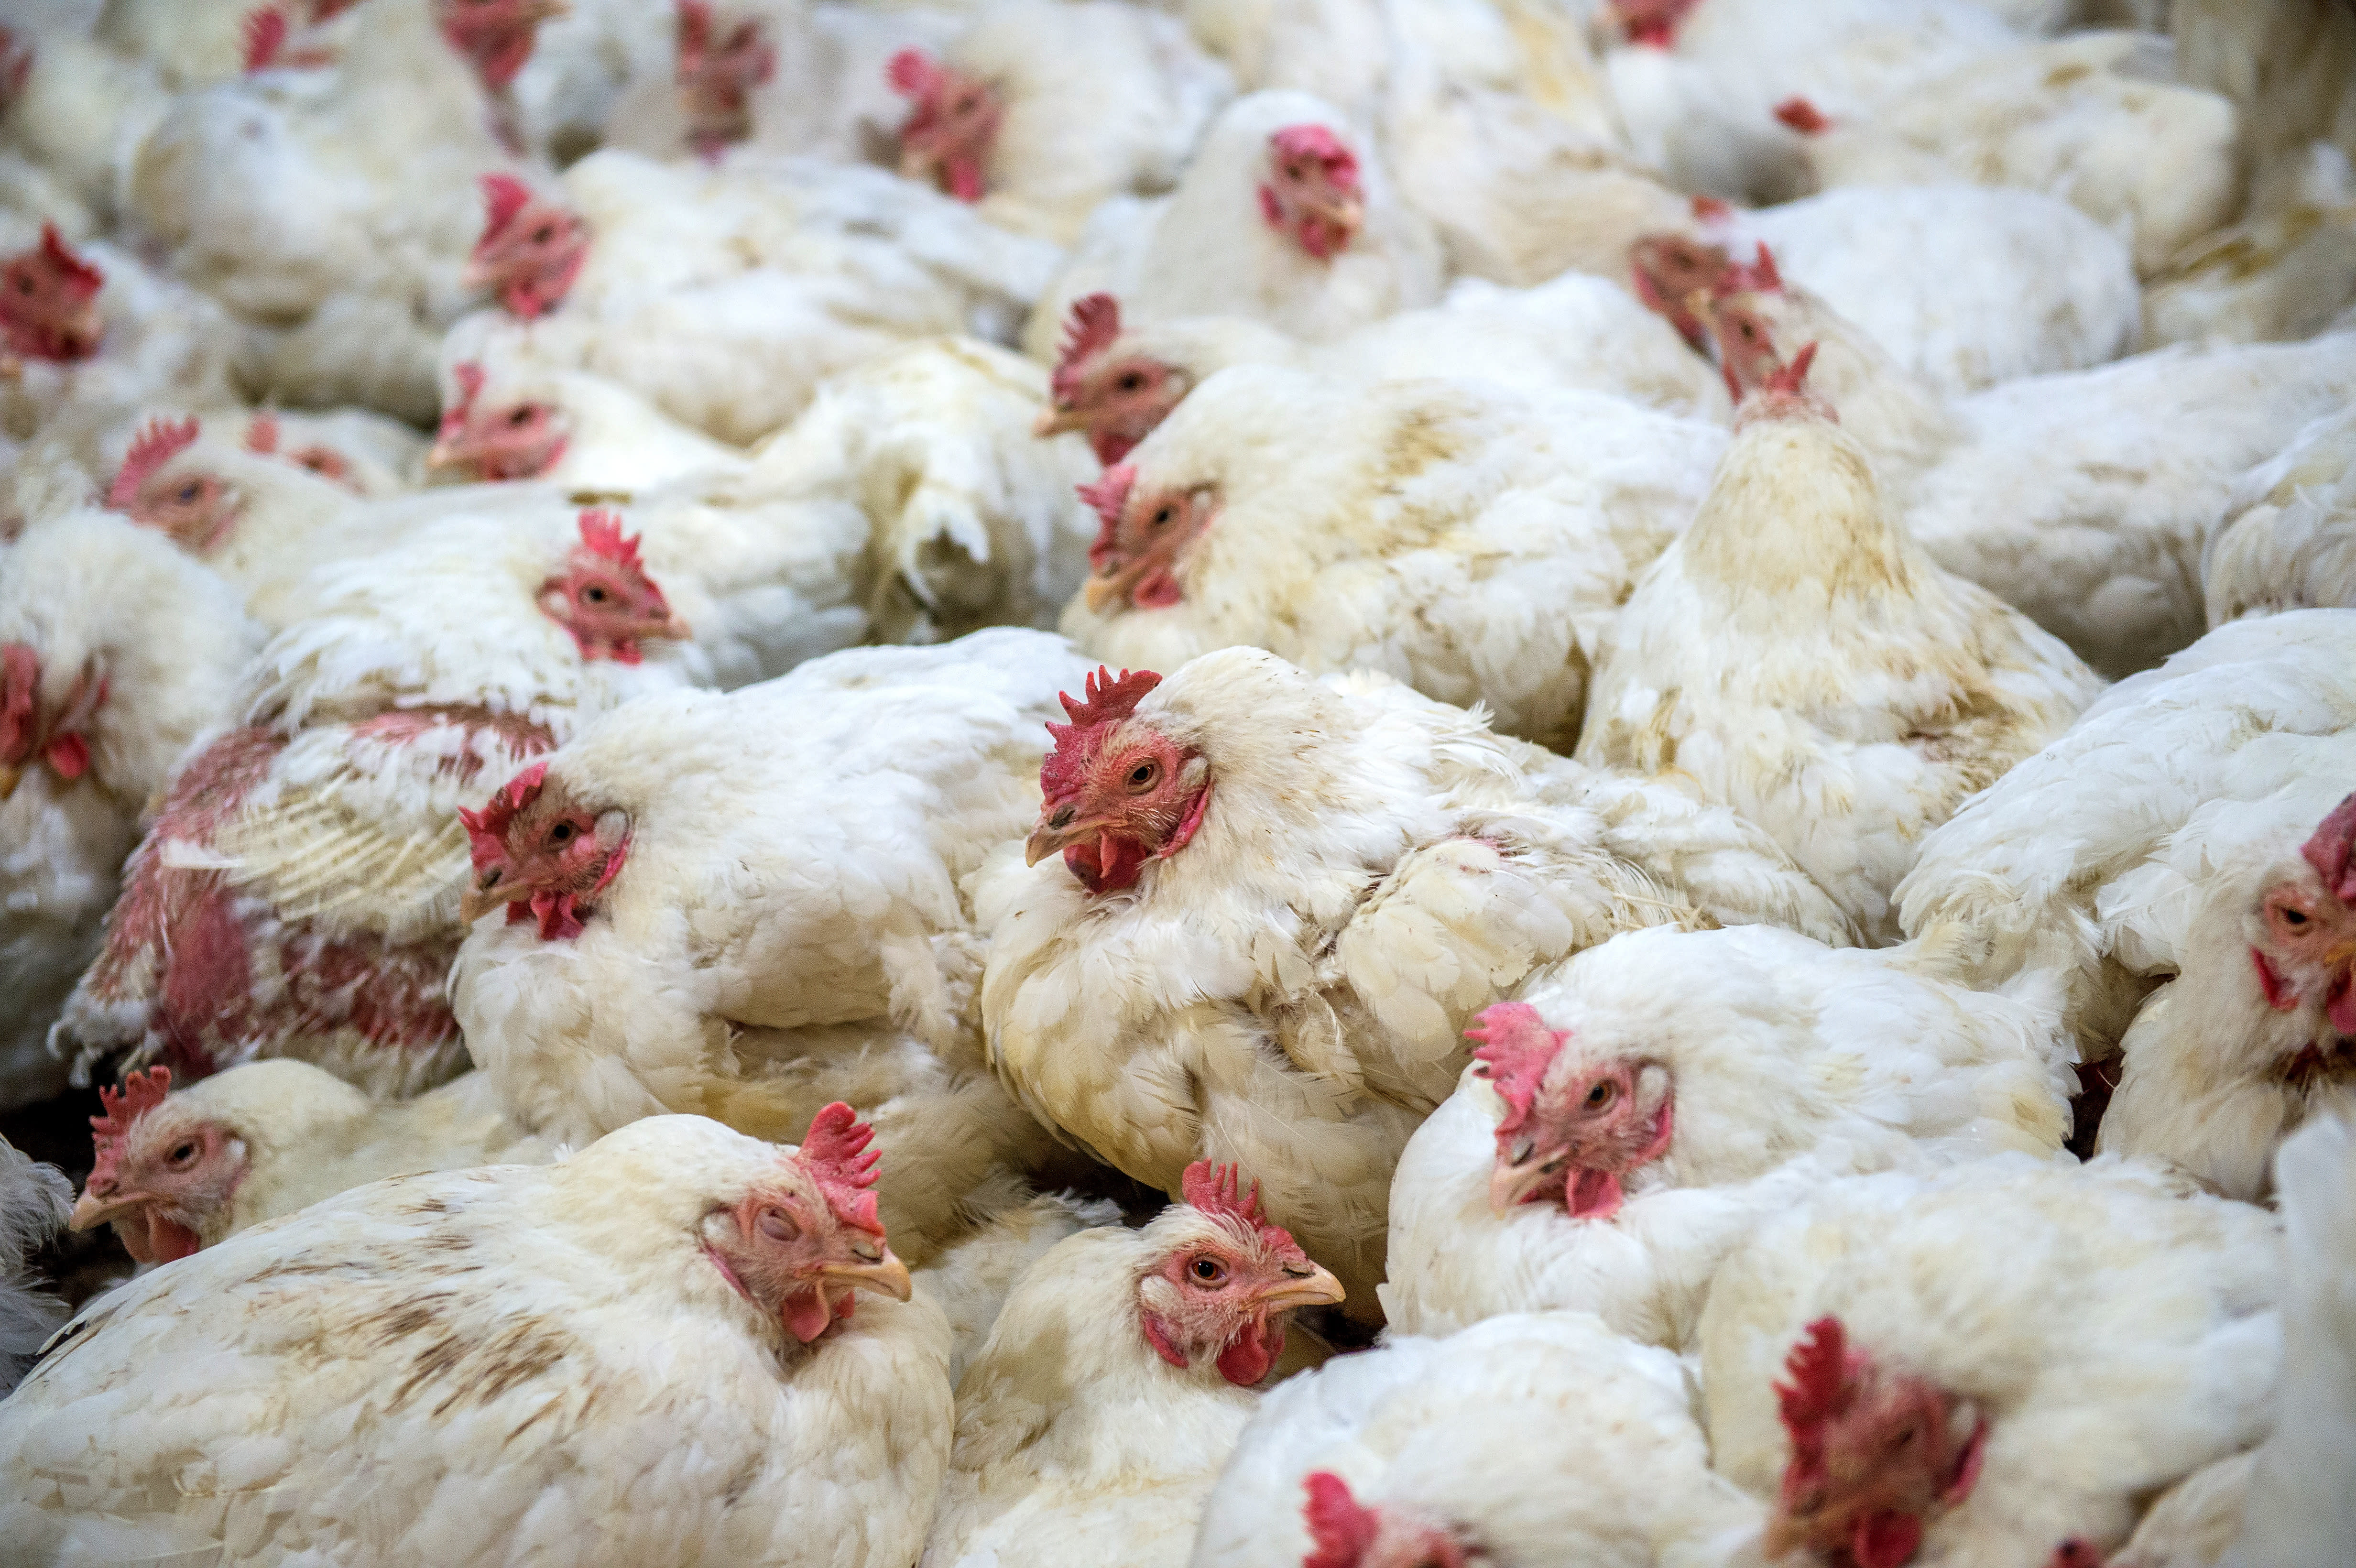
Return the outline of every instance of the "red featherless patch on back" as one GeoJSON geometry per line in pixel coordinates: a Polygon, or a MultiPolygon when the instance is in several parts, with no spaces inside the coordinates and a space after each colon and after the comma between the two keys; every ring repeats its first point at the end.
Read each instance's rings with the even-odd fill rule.
{"type": "Polygon", "coordinates": [[[1507,1115],[1496,1129],[1501,1136],[1516,1133],[1527,1123],[1542,1077],[1570,1032],[1549,1029],[1533,1006],[1519,1002],[1494,1004],[1482,1012],[1478,1027],[1464,1031],[1467,1039],[1482,1042],[1472,1058],[1509,1107],[1507,1115]]]}
{"type": "Polygon", "coordinates": [[[1356,1503],[1344,1479],[1330,1471],[1312,1472],[1303,1482],[1307,1497],[1302,1512],[1312,1538],[1312,1549],[1302,1560],[1302,1568],[1355,1568],[1375,1540],[1378,1530],[1378,1515],[1356,1503]]]}
{"type": "Polygon", "coordinates": [[[1108,730],[1132,714],[1139,701],[1160,684],[1162,677],[1153,671],[1123,671],[1116,678],[1107,667],[1086,677],[1084,700],[1076,701],[1067,694],[1057,694],[1071,723],[1060,725],[1049,720],[1045,727],[1056,743],[1041,766],[1042,793],[1052,802],[1077,790],[1086,780],[1088,763],[1108,730]]]}
{"type": "Polygon", "coordinates": [[[1095,293],[1073,303],[1058,364],[1051,376],[1051,389],[1058,399],[1075,396],[1079,389],[1079,371],[1086,362],[1117,341],[1121,329],[1119,302],[1108,293],[1095,293]]]}
{"type": "Polygon", "coordinates": [[[1826,1316],[1809,1325],[1788,1356],[1785,1371],[1790,1382],[1775,1385],[1780,1416],[1793,1445],[1794,1458],[1783,1483],[1787,1498],[1819,1480],[1825,1465],[1824,1427],[1846,1409],[1853,1397],[1852,1381],[1861,1365],[1861,1359],[1847,1351],[1844,1328],[1837,1317],[1826,1316]]]}
{"type": "Polygon", "coordinates": [[[141,485],[157,469],[196,441],[200,424],[194,415],[176,423],[158,417],[152,419],[134,439],[107,493],[107,505],[114,509],[126,509],[134,503],[141,485]]]}
{"type": "Polygon", "coordinates": [[[2344,901],[2356,902],[2356,793],[2350,794],[2326,818],[2302,848],[2301,853],[2333,894],[2344,901]]]}
{"type": "Polygon", "coordinates": [[[164,1102],[170,1087],[172,1074],[168,1068],[159,1067],[145,1073],[135,1069],[125,1076],[121,1093],[102,1085],[100,1092],[104,1115],[89,1118],[93,1134],[94,1163],[88,1183],[102,1189],[116,1175],[127,1137],[139,1118],[164,1102]]]}
{"type": "Polygon", "coordinates": [[[871,1148],[873,1131],[846,1103],[835,1102],[817,1112],[794,1158],[814,1178],[840,1222],[881,1237],[885,1232],[878,1213],[878,1196],[872,1190],[877,1179],[880,1151],[871,1148]]]}
{"type": "Polygon", "coordinates": [[[1356,178],[1358,164],[1355,155],[1330,128],[1311,123],[1282,127],[1270,134],[1269,143],[1280,157],[1312,157],[1324,164],[1330,178],[1344,185],[1356,178]]]}
{"type": "Polygon", "coordinates": [[[1752,263],[1733,263],[1725,272],[1715,290],[1719,297],[1748,292],[1781,292],[1784,286],[1773,257],[1768,246],[1762,241],[1758,243],[1752,263]]]}
{"type": "Polygon", "coordinates": [[[470,837],[470,862],[478,871],[502,859],[506,852],[504,839],[516,816],[540,795],[549,763],[544,760],[531,763],[498,790],[478,812],[459,806],[456,814],[470,837]]]}
{"type": "Polygon", "coordinates": [[[1257,1181],[1245,1191],[1239,1169],[1236,1165],[1216,1165],[1204,1158],[1188,1166],[1182,1176],[1181,1200],[1207,1215],[1237,1221],[1255,1232],[1261,1243],[1282,1256],[1306,1258],[1289,1231],[1268,1221],[1261,1209],[1257,1181]]]}
{"type": "Polygon", "coordinates": [[[1775,105],[1772,112],[1776,121],[1794,131],[1805,135],[1820,134],[1831,127],[1832,122],[1804,96],[1793,96],[1775,105]]]}

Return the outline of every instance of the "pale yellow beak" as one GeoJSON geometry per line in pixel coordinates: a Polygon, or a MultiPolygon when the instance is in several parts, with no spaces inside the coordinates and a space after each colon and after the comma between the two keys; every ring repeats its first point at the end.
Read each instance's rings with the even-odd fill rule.
{"type": "Polygon", "coordinates": [[[1091,841],[1102,831],[1102,823],[1092,820],[1073,822],[1058,827],[1044,820],[1036,827],[1026,841],[1026,865],[1034,866],[1042,860],[1057,854],[1071,845],[1091,841]]]}
{"type": "Polygon", "coordinates": [[[480,880],[469,886],[462,897],[459,913],[462,923],[470,926],[483,915],[504,904],[530,897],[531,890],[526,882],[507,880],[498,869],[483,874],[487,880],[480,880]]]}
{"type": "Polygon", "coordinates": [[[856,1288],[877,1292],[905,1302],[911,1298],[913,1287],[910,1271],[887,1247],[882,1259],[871,1264],[829,1263],[820,1269],[820,1277],[847,1284],[856,1288]]]}
{"type": "Polygon", "coordinates": [[[1294,1309],[1310,1306],[1340,1303],[1345,1298],[1345,1292],[1336,1277],[1322,1266],[1312,1265],[1307,1275],[1289,1277],[1258,1296],[1258,1304],[1270,1313],[1294,1309]]]}
{"type": "Polygon", "coordinates": [[[1070,432],[1082,432],[1087,428],[1087,420],[1076,411],[1051,404],[1041,411],[1033,426],[1033,435],[1042,439],[1070,432]]]}
{"type": "Polygon", "coordinates": [[[12,796],[20,781],[23,770],[20,766],[11,763],[0,763],[0,802],[4,802],[12,796]]]}
{"type": "Polygon", "coordinates": [[[102,1198],[85,1189],[74,1206],[70,1218],[70,1228],[76,1232],[88,1232],[145,1204],[156,1200],[154,1196],[139,1190],[118,1190],[102,1198]]]}
{"type": "Polygon", "coordinates": [[[1535,1148],[1519,1161],[1500,1162],[1493,1171],[1489,1196],[1494,1212],[1501,1216],[1510,1213],[1530,1191],[1560,1169],[1570,1154],[1569,1149],[1558,1147],[1535,1148]]]}

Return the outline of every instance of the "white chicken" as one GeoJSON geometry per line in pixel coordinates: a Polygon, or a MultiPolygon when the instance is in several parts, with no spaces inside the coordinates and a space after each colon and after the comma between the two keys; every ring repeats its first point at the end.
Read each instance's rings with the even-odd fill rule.
{"type": "Polygon", "coordinates": [[[70,1184],[55,1168],[35,1161],[0,1138],[0,1399],[5,1399],[31,1363],[40,1347],[67,1317],[64,1304],[45,1291],[30,1265],[32,1256],[65,1221],[70,1200],[70,1184]]]}
{"type": "Polygon", "coordinates": [[[1691,518],[1726,441],[1722,429],[1593,392],[1530,393],[1464,379],[1373,384],[1274,367],[1245,366],[1216,373],[1087,492],[1105,525],[1089,556],[1095,573],[1065,613],[1062,627],[1082,648],[1119,666],[1169,669],[1223,645],[1260,645],[1315,673],[1376,668],[1443,702],[1487,705],[1502,731],[1569,752],[1578,734],[1592,660],[1636,577],[1691,518]]]}
{"type": "Polygon", "coordinates": [[[2245,616],[2312,607],[2356,608],[2356,404],[2305,426],[2279,454],[2254,468],[2238,482],[2227,505],[2228,520],[2208,541],[2202,559],[2203,589],[2211,627],[2245,616]]]}
{"type": "Polygon", "coordinates": [[[64,1088],[66,1065],[48,1051],[45,1036],[78,977],[100,949],[101,923],[115,900],[122,864],[138,839],[140,819],[189,742],[233,715],[239,677],[262,641],[231,589],[159,536],[102,513],[77,509],[35,525],[0,553],[0,992],[9,998],[0,1037],[0,1107],[42,1100],[64,1088]]]}
{"type": "Polygon", "coordinates": [[[1792,933],[1749,925],[1714,933],[1632,932],[1538,973],[1519,989],[1524,999],[1486,1008],[1468,1077],[1409,1141],[1393,1181],[1385,1311],[1398,1331],[1441,1335],[1498,1313],[1559,1308],[1589,1310],[1628,1337],[1684,1349],[1716,1264],[1762,1219],[1832,1175],[2003,1151],[2055,1152],[2070,1132],[2074,1047],[2060,1028],[2058,987],[2050,976],[2026,976],[2001,994],[1966,989],[1944,978],[1938,945],[1879,952],[1828,949],[1792,933]]]}
{"type": "Polygon", "coordinates": [[[1989,942],[1983,977],[2025,964],[2057,965],[2071,976],[2070,1020],[2092,1061],[2123,1037],[2125,1083],[2103,1121],[2097,1147],[2168,1157],[2233,1196],[2261,1197],[2274,1145],[2315,1106],[2347,1099],[2356,1032],[2346,859],[2356,816],[2341,801],[2356,784],[2356,611],[2306,611],[2228,624],[2161,667],[2113,688],[2060,739],[2020,764],[1930,837],[1897,899],[1909,932],[1959,921],[1989,942]]]}
{"type": "Polygon", "coordinates": [[[1762,1224],[1717,1275],[1700,1324],[1700,1360],[1712,1458],[1719,1471],[1774,1507],[1764,1541],[1769,1552],[1844,1553],[1861,1568],[1992,1568],[2095,1561],[2126,1539],[2153,1493],[2252,1446],[2265,1435],[2283,1338],[2275,1311],[2282,1258],[2275,1218],[2249,1205],[2197,1196],[2135,1165],[1988,1160],[1927,1179],[1892,1173],[1837,1181],[1762,1224]]]}
{"type": "Polygon", "coordinates": [[[1198,1161],[1184,1171],[1179,1200],[1142,1228],[1101,1227],[1070,1236],[1045,1253],[1008,1296],[991,1335],[958,1385],[956,1442],[921,1568],[974,1568],[1011,1561],[1063,1568],[1117,1562],[1133,1568],[1177,1568],[1185,1562],[1204,1500],[1284,1345],[1293,1311],[1341,1300],[1341,1285],[1260,1212],[1256,1191],[1236,1168],[1198,1161]]]}
{"type": "Polygon", "coordinates": [[[1374,1351],[1340,1358],[1274,1389],[1261,1400],[1207,1502],[1192,1568],[1406,1568],[1414,1563],[1531,1568],[1694,1568],[1736,1561],[1755,1545],[1764,1509],[1712,1470],[1687,1373],[1670,1353],[1620,1339],[1583,1312],[1500,1317],[1444,1339],[1389,1337],[1374,1351]]]}
{"type": "Polygon", "coordinates": [[[953,1388],[987,1339],[1007,1296],[1048,1251],[1079,1230],[1122,1225],[1122,1209],[1109,1199],[1084,1200],[1069,1192],[1038,1195],[1001,1210],[914,1274],[915,1289],[943,1310],[951,1330],[950,1381],[953,1388]]]}
{"type": "Polygon", "coordinates": [[[138,1263],[168,1262],[336,1194],[389,1177],[492,1164],[541,1164],[554,1150],[508,1122],[484,1073],[468,1073],[411,1099],[380,1103],[307,1061],[284,1059],[248,1061],[170,1093],[168,1067],[128,1073],[121,1092],[101,1088],[104,1116],[92,1119],[94,1166],[71,1217],[77,1232],[109,1223],[138,1263]]]}
{"type": "Polygon", "coordinates": [[[1001,848],[974,884],[980,926],[991,938],[981,1002],[992,1061],[1020,1101],[1069,1140],[1147,1185],[1175,1192],[1183,1168],[1200,1157],[1245,1163],[1263,1184],[1269,1214],[1363,1296],[1353,1310],[1371,1317],[1392,1167],[1409,1133],[1456,1083],[1471,1014],[1541,965],[1636,926],[1770,919],[1835,936],[1843,925],[1821,893],[1731,813],[1700,811],[1671,792],[1597,776],[1370,673],[1317,680],[1260,650],[1232,648],[1194,660],[1172,675],[1102,673],[1076,699],[1040,776],[1044,800],[1026,847],[1001,848]]]}
{"type": "Polygon", "coordinates": [[[0,1528],[24,1562],[67,1563],[105,1552],[223,1552],[271,1562],[311,1553],[467,1565],[514,1563],[535,1552],[579,1564],[758,1564],[897,1568],[914,1557],[940,1481],[952,1431],[947,1329],[937,1309],[917,1301],[875,1215],[864,1130],[838,1105],[798,1150],[784,1151],[694,1117],[658,1117],[620,1131],[558,1163],[404,1178],[366,1186],[151,1274],[83,1314],[0,1411],[0,1528]]]}
{"type": "Polygon", "coordinates": [[[1602,640],[1577,754],[1582,763],[1668,779],[1759,824],[1876,941],[1895,940],[1898,921],[1889,895],[1912,864],[1915,845],[1964,801],[2065,729],[2103,685],[2061,642],[1985,589],[1944,571],[1912,539],[1885,496],[1864,447],[1840,427],[1838,411],[1805,386],[1812,353],[1805,349],[1743,400],[1736,431],[1696,518],[1640,576],[1602,640]]]}

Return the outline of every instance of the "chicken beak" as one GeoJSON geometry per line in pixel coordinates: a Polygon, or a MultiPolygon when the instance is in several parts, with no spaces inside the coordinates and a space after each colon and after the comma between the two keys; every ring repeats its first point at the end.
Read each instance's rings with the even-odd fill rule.
{"type": "Polygon", "coordinates": [[[880,1260],[871,1263],[828,1263],[819,1271],[822,1277],[859,1288],[887,1295],[903,1303],[912,1298],[913,1285],[909,1270],[887,1247],[880,1260]]]}
{"type": "Polygon", "coordinates": [[[500,870],[494,868],[467,888],[461,900],[459,917],[463,924],[471,926],[483,915],[501,905],[530,897],[531,890],[529,884],[520,880],[507,880],[500,870]]]}
{"type": "Polygon", "coordinates": [[[76,1232],[85,1232],[156,1200],[143,1191],[117,1189],[102,1196],[85,1189],[74,1206],[69,1221],[70,1228],[76,1232]]]}
{"type": "Polygon", "coordinates": [[[1092,613],[1102,613],[1125,602],[1138,584],[1163,561],[1162,554],[1147,553],[1107,573],[1090,578],[1084,585],[1083,594],[1085,605],[1092,613]]]}
{"type": "Polygon", "coordinates": [[[21,778],[23,770],[19,765],[12,763],[0,763],[0,802],[5,802],[12,796],[21,778]]]}
{"type": "Polygon", "coordinates": [[[1043,409],[1033,426],[1033,435],[1042,439],[1070,432],[1082,432],[1087,428],[1087,421],[1078,411],[1052,404],[1043,409]]]}
{"type": "Polygon", "coordinates": [[[1363,222],[1365,208],[1364,199],[1356,195],[1337,194],[1330,196],[1306,197],[1301,204],[1309,213],[1346,235],[1355,236],[1363,222]]]}
{"type": "Polygon", "coordinates": [[[1502,1156],[1493,1171],[1489,1198],[1494,1213],[1502,1216],[1511,1213],[1532,1190],[1561,1169],[1572,1152],[1564,1147],[1532,1148],[1518,1160],[1510,1160],[1502,1156]]]}
{"type": "Polygon", "coordinates": [[[429,471],[440,471],[456,466],[466,459],[454,443],[446,439],[437,439],[427,454],[427,464],[429,471]]]}
{"type": "Polygon", "coordinates": [[[1345,1297],[1344,1288],[1332,1273],[1321,1266],[1312,1265],[1307,1275],[1289,1276],[1258,1296],[1258,1305],[1271,1314],[1311,1306],[1341,1303],[1345,1297]]]}
{"type": "Polygon", "coordinates": [[[1060,827],[1043,820],[1025,841],[1026,865],[1033,866],[1074,844],[1088,842],[1096,837],[1101,829],[1101,825],[1091,821],[1075,821],[1060,827]]]}

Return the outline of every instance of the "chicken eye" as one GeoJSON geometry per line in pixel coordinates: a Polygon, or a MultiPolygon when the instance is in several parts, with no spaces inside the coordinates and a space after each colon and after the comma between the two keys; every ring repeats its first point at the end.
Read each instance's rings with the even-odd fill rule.
{"type": "Polygon", "coordinates": [[[533,232],[531,239],[534,243],[545,245],[552,240],[554,233],[553,225],[544,224],[533,232]]]}
{"type": "Polygon", "coordinates": [[[598,604],[604,604],[609,597],[607,591],[601,586],[592,584],[584,590],[582,597],[588,603],[598,604]]]}
{"type": "Polygon", "coordinates": [[[184,485],[177,494],[177,499],[182,504],[192,504],[200,497],[202,486],[198,482],[192,481],[184,485]]]}
{"type": "Polygon", "coordinates": [[[1161,768],[1158,761],[1147,760],[1133,767],[1127,776],[1126,786],[1130,794],[1141,793],[1151,788],[1160,777],[1161,768]]]}
{"type": "Polygon", "coordinates": [[[800,1232],[788,1216],[777,1210],[768,1209],[762,1211],[756,1222],[757,1229],[764,1237],[780,1243],[793,1241],[798,1237],[800,1232]]]}
{"type": "Polygon", "coordinates": [[[1616,1083],[1608,1080],[1598,1083],[1590,1088],[1584,1101],[1585,1107],[1591,1111],[1599,1111],[1611,1105],[1616,1098],[1618,1091],[1616,1083]]]}
{"type": "Polygon", "coordinates": [[[176,1167],[185,1167],[194,1159],[198,1151],[198,1145],[193,1139],[181,1143],[174,1147],[167,1157],[168,1163],[176,1167]]]}
{"type": "Polygon", "coordinates": [[[1136,391],[1143,386],[1143,378],[1138,373],[1133,371],[1121,376],[1117,382],[1118,389],[1123,391],[1136,391]]]}
{"type": "Polygon", "coordinates": [[[1227,1271],[1224,1264],[1207,1254],[1194,1258],[1189,1266],[1189,1276],[1194,1283],[1205,1288],[1215,1288],[1225,1283],[1227,1277],[1227,1271]]]}
{"type": "Polygon", "coordinates": [[[1173,520],[1175,515],[1173,507],[1166,504],[1155,511],[1150,520],[1150,527],[1160,528],[1165,526],[1173,520]]]}
{"type": "Polygon", "coordinates": [[[532,416],[532,410],[528,406],[519,406],[509,414],[508,423],[512,427],[519,427],[529,423],[532,416]]]}
{"type": "Polygon", "coordinates": [[[2304,912],[2293,907],[2282,906],[2276,911],[2285,924],[2294,929],[2302,927],[2308,923],[2309,917],[2304,912]]]}
{"type": "Polygon", "coordinates": [[[568,841],[573,834],[573,826],[568,822],[559,822],[551,830],[550,838],[552,843],[561,844],[568,841]]]}
{"type": "Polygon", "coordinates": [[[35,283],[29,276],[19,274],[16,281],[18,293],[28,295],[36,292],[35,283]]]}

